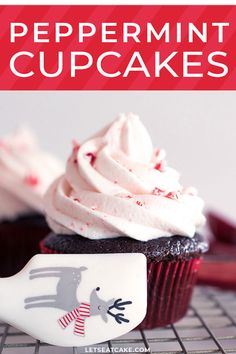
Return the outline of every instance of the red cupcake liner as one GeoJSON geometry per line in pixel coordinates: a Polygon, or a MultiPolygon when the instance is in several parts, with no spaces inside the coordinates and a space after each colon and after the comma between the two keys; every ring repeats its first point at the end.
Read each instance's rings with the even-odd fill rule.
{"type": "MultiPolygon", "coordinates": [[[[193,287],[195,285],[197,278],[197,274],[201,260],[201,257],[186,260],[172,261],[149,262],[147,268],[147,313],[145,318],[137,328],[140,329],[149,329],[166,326],[179,320],[185,315],[188,309],[191,298],[193,287]]],[[[46,247],[43,241],[40,244],[41,252],[53,254],[57,252],[46,247]]]]}
{"type": "Polygon", "coordinates": [[[158,327],[162,327],[180,320],[187,312],[191,298],[193,289],[197,279],[197,274],[201,261],[201,257],[183,261],[181,260],[175,262],[173,261],[163,261],[155,263],[153,262],[148,263],[147,294],[147,302],[148,304],[146,317],[138,327],[138,329],[150,329],[158,327]]]}

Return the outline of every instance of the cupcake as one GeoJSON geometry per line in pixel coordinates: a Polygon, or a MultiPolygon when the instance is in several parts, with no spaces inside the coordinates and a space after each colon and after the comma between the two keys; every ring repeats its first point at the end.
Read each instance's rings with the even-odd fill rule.
{"type": "Polygon", "coordinates": [[[41,151],[33,134],[27,129],[22,128],[14,133],[0,139],[0,241],[1,245],[0,256],[0,276],[9,276],[14,274],[20,270],[33,255],[39,252],[38,243],[48,232],[48,227],[43,214],[43,196],[50,183],[63,171],[61,162],[47,153],[41,151]]]}
{"type": "Polygon", "coordinates": [[[139,327],[148,329],[169,324],[178,320],[186,313],[191,296],[202,254],[207,250],[207,242],[196,232],[204,223],[205,219],[202,213],[203,201],[198,197],[195,188],[183,188],[179,182],[179,173],[167,166],[164,150],[154,149],[149,134],[136,115],[123,115],[82,144],[75,145],[67,163],[65,174],[54,181],[46,194],[45,207],[48,223],[52,231],[41,243],[41,253],[127,253],[140,252],[146,256],[148,265],[148,278],[147,282],[148,298],[148,307],[146,317],[139,327]]]}

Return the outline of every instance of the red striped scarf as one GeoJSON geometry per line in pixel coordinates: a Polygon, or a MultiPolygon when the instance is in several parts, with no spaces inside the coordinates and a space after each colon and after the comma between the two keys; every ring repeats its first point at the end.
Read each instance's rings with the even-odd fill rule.
{"type": "Polygon", "coordinates": [[[85,303],[81,303],[79,307],[76,308],[59,319],[58,321],[62,328],[65,329],[71,322],[75,320],[74,333],[75,334],[80,336],[84,336],[85,334],[85,321],[86,317],[90,317],[90,304],[85,303]]]}

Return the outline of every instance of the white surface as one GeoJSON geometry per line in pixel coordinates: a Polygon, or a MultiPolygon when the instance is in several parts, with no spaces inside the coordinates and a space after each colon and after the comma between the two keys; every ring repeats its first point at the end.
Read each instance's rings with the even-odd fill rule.
{"type": "Polygon", "coordinates": [[[154,145],[167,149],[167,159],[171,165],[181,172],[183,184],[196,186],[199,191],[199,195],[205,199],[207,206],[211,206],[235,218],[235,191],[236,169],[235,159],[236,151],[236,93],[232,91],[211,91],[193,92],[170,91],[162,92],[124,91],[56,92],[32,92],[0,92],[0,99],[1,116],[0,121],[0,135],[7,133],[22,122],[28,123],[38,135],[41,143],[46,149],[66,159],[71,151],[71,141],[75,138],[80,142],[94,133],[101,127],[115,118],[118,112],[133,112],[138,113],[150,132],[154,145]]]}
{"type": "MultiPolygon", "coordinates": [[[[47,343],[62,346],[81,346],[95,344],[115,338],[129,332],[139,324],[145,316],[146,312],[146,259],[143,254],[133,253],[125,253],[121,254],[45,255],[34,256],[24,269],[14,277],[1,279],[1,302],[4,306],[0,305],[0,319],[40,340],[47,343]],[[44,307],[45,300],[38,300],[43,306],[38,305],[33,308],[25,308],[25,299],[35,297],[56,294],[57,300],[65,302],[68,295],[73,299],[74,284],[78,286],[78,290],[76,294],[78,303],[90,303],[90,317],[85,318],[85,335],[81,336],[74,334],[75,320],[63,329],[57,321],[68,312],[59,308],[59,306],[44,307]],[[107,321],[103,320],[101,314],[105,308],[104,302],[119,300],[133,302],[124,306],[124,309],[113,308],[109,311],[114,314],[121,313],[130,321],[119,323],[107,312],[107,321]],[[39,268],[44,267],[73,267],[80,268],[81,266],[86,267],[82,272],[81,277],[77,277],[69,282],[67,273],[54,276],[58,271],[45,272],[45,268],[41,270],[42,274],[38,273],[39,268]],[[100,287],[99,293],[95,298],[90,295],[100,287]],[[17,292],[17,297],[8,297],[17,292]],[[63,297],[59,297],[63,287],[63,297]],[[36,278],[30,279],[30,274],[36,278]],[[92,307],[96,310],[92,314],[92,307]],[[58,285],[61,280],[63,285],[58,285]]],[[[26,306],[31,302],[27,301],[26,306]]]]}

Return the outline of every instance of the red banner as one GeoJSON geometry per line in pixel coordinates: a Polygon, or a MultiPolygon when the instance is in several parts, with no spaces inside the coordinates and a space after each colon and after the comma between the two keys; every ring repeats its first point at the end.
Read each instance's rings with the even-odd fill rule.
{"type": "Polygon", "coordinates": [[[0,6],[0,90],[7,90],[236,90],[236,6],[147,6],[104,6],[63,6],[51,5],[53,6],[0,6]]]}

